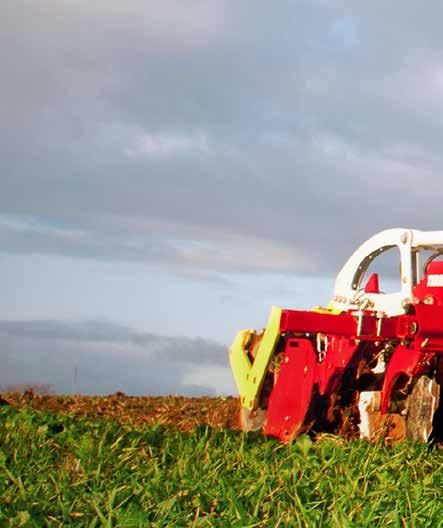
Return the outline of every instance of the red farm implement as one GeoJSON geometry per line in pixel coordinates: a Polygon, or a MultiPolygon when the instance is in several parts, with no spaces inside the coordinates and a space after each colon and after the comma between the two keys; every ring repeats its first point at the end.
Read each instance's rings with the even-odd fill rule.
{"type": "Polygon", "coordinates": [[[443,258],[443,231],[424,232],[416,230],[390,229],[373,236],[352,255],[337,276],[333,297],[327,308],[315,308],[309,311],[273,308],[267,327],[261,332],[246,329],[238,333],[229,353],[231,366],[239,390],[241,405],[240,418],[243,430],[259,430],[286,443],[301,433],[311,431],[336,431],[348,427],[357,431],[361,437],[372,439],[381,435],[394,439],[406,438],[427,441],[442,428],[443,406],[440,402],[440,387],[443,382],[443,258]],[[391,293],[380,291],[378,273],[369,273],[391,248],[398,256],[398,288],[391,293]]]}

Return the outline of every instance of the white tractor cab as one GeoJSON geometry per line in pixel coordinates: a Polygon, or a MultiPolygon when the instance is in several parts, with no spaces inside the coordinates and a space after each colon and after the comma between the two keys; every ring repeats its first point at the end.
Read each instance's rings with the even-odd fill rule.
{"type": "Polygon", "coordinates": [[[383,231],[375,235],[362,244],[348,260],[339,273],[336,279],[333,298],[329,306],[332,310],[343,311],[351,309],[373,310],[382,313],[387,316],[399,315],[407,312],[409,306],[420,302],[443,305],[443,260],[435,260],[443,254],[443,231],[426,231],[397,228],[383,231]],[[378,258],[388,250],[397,247],[399,251],[398,282],[399,290],[391,293],[380,291],[378,273],[372,273],[367,280],[366,284],[362,284],[367,271],[371,270],[378,258]]]}

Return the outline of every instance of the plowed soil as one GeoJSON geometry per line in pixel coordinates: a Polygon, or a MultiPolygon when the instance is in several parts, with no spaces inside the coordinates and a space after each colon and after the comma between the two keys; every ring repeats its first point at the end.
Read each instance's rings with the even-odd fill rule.
{"type": "MultiPolygon", "coordinates": [[[[107,419],[134,425],[159,425],[181,431],[188,432],[205,425],[217,430],[226,429],[241,430],[239,418],[240,405],[238,397],[198,397],[168,396],[128,396],[120,392],[107,396],[55,395],[41,394],[30,391],[22,392],[0,392],[0,405],[9,405],[17,407],[30,407],[37,410],[51,411],[57,414],[66,414],[94,419],[107,419]]],[[[373,426],[381,432],[373,438],[383,437],[387,444],[405,439],[404,419],[398,415],[388,415],[381,417],[375,412],[373,426]]],[[[359,437],[357,426],[346,419],[341,426],[333,432],[347,439],[355,439],[359,437]]]]}
{"type": "Polygon", "coordinates": [[[215,429],[226,429],[239,430],[238,422],[239,400],[233,397],[221,398],[213,398],[207,397],[191,398],[179,396],[151,397],[147,396],[141,397],[126,396],[122,392],[107,396],[68,396],[35,394],[29,391],[24,393],[1,393],[0,398],[0,404],[20,407],[27,406],[39,410],[52,411],[59,414],[68,414],[93,418],[110,419],[135,424],[161,425],[174,428],[181,431],[190,431],[201,425],[207,425],[215,429]]]}

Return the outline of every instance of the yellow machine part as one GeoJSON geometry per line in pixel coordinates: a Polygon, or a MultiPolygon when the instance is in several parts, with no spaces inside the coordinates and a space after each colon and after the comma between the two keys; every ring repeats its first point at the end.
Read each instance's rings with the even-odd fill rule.
{"type": "Polygon", "coordinates": [[[229,351],[229,356],[231,367],[239,392],[242,406],[251,410],[258,406],[258,397],[271,359],[278,341],[280,328],[280,324],[282,309],[278,307],[273,307],[271,311],[270,317],[257,351],[254,361],[251,363],[246,350],[247,346],[255,332],[254,330],[243,330],[238,333],[229,351]]]}
{"type": "MultiPolygon", "coordinates": [[[[256,334],[255,330],[243,330],[238,333],[229,351],[230,364],[237,386],[240,395],[241,405],[250,410],[257,408],[258,404],[258,399],[270,361],[272,357],[280,335],[279,331],[282,309],[278,307],[273,307],[269,319],[268,324],[265,330],[253,362],[248,357],[247,349],[252,337],[256,334]]],[[[311,310],[318,313],[341,314],[341,310],[316,306],[311,310]]]]}
{"type": "Polygon", "coordinates": [[[343,311],[338,309],[331,308],[331,304],[329,304],[327,308],[322,307],[320,306],[316,306],[311,309],[311,311],[318,313],[322,313],[336,315],[343,313],[343,311]]]}

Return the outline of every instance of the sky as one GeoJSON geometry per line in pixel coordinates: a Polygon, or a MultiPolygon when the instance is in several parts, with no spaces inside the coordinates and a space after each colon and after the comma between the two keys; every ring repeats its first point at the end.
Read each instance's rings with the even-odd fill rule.
{"type": "Polygon", "coordinates": [[[229,395],[237,393],[227,361],[227,348],[240,328],[263,328],[272,305],[306,309],[330,300],[335,276],[350,254],[368,237],[385,228],[441,229],[443,101],[443,5],[439,2],[385,2],[309,0],[305,1],[151,0],[3,0],[0,24],[0,339],[1,349],[0,386],[47,383],[58,393],[108,394],[119,390],[129,394],[229,395]]]}

